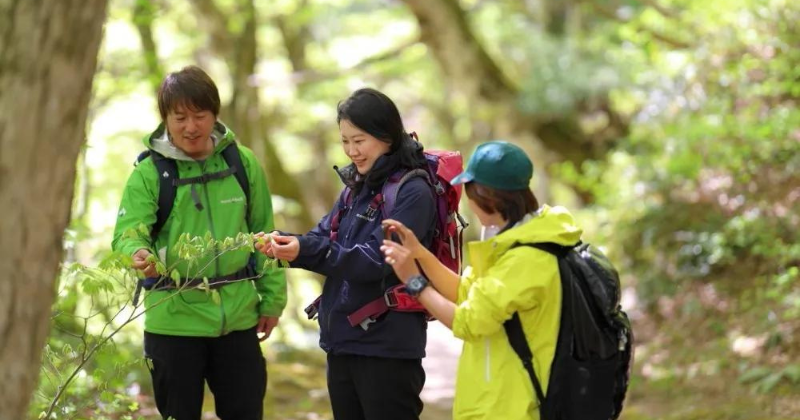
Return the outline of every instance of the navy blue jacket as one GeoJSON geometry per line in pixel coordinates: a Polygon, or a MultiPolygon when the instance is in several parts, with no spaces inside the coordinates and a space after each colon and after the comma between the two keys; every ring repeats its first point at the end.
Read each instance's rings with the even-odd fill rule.
{"type": "MultiPolygon", "coordinates": [[[[423,358],[425,353],[427,323],[422,313],[407,313],[391,311],[382,316],[365,331],[360,326],[352,327],[346,317],[380,296],[390,287],[397,285],[399,281],[380,250],[383,238],[381,227],[382,213],[370,218],[365,214],[373,197],[382,191],[364,186],[358,194],[352,197],[351,206],[343,211],[336,241],[330,240],[331,220],[343,205],[344,194],[340,194],[339,199],[331,211],[306,235],[299,236],[300,248],[298,257],[291,263],[291,267],[307,269],[326,276],[319,311],[320,347],[328,353],[411,359],[423,358]]],[[[399,191],[394,209],[388,217],[399,221],[412,230],[425,246],[430,245],[435,229],[435,203],[432,189],[423,178],[415,177],[406,182],[399,191]]],[[[374,165],[384,164],[381,157],[374,165]]]]}

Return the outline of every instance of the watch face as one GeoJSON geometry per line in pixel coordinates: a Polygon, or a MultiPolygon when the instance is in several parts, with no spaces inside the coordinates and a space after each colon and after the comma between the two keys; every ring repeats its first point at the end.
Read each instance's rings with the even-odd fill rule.
{"type": "Polygon", "coordinates": [[[426,279],[420,276],[415,276],[410,279],[406,287],[409,292],[412,296],[417,296],[427,285],[426,279]]]}

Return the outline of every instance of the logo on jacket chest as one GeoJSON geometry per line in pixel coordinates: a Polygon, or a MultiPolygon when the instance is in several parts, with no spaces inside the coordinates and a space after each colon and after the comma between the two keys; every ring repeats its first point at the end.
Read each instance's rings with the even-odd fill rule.
{"type": "Polygon", "coordinates": [[[356,217],[360,219],[365,220],[369,222],[373,222],[377,219],[376,214],[367,214],[370,212],[368,212],[364,214],[356,214],[356,217]]]}
{"type": "Polygon", "coordinates": [[[379,209],[383,202],[380,194],[371,201],[363,213],[357,213],[356,216],[357,218],[371,222],[375,221],[379,213],[379,209]]]}
{"type": "Polygon", "coordinates": [[[227,204],[239,202],[244,202],[244,197],[234,197],[232,198],[224,199],[219,202],[222,204],[227,204]]]}

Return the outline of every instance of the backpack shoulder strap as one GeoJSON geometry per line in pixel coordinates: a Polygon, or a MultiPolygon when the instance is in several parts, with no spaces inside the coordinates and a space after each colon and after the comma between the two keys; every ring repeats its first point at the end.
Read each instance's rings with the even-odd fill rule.
{"type": "MultiPolygon", "coordinates": [[[[545,418],[543,409],[546,399],[541,384],[534,371],[533,359],[533,355],[528,344],[518,313],[516,311],[511,318],[503,324],[509,343],[514,351],[521,360],[525,369],[527,372],[534,387],[535,392],[539,402],[540,416],[543,420],[545,418]]],[[[566,254],[581,243],[571,246],[566,246],[550,242],[543,242],[541,243],[515,243],[511,248],[526,246],[535,248],[551,254],[560,259],[565,257],[566,254]]],[[[562,300],[562,316],[565,307],[562,300]]],[[[560,339],[561,333],[558,334],[560,339]]]]}
{"type": "MultiPolygon", "coordinates": [[[[137,157],[136,165],[148,157],[152,159],[159,177],[159,190],[158,205],[155,222],[151,229],[151,237],[154,242],[162,229],[172,210],[177,193],[177,188],[179,181],[177,165],[176,161],[152,150],[146,150],[137,157]]],[[[250,206],[250,191],[248,178],[237,146],[234,141],[222,151],[223,157],[239,183],[245,195],[248,215],[250,206]]]]}
{"type": "Polygon", "coordinates": [[[137,156],[135,163],[134,161],[134,166],[138,166],[138,164],[151,155],[151,149],[147,149],[143,151],[137,156]]]}
{"type": "Polygon", "coordinates": [[[398,174],[390,176],[384,185],[382,194],[383,198],[382,211],[383,218],[388,218],[394,209],[400,189],[403,185],[411,179],[417,177],[424,178],[429,185],[433,185],[429,174],[425,169],[419,168],[405,172],[401,175],[398,174]]]}
{"type": "Polygon", "coordinates": [[[336,213],[332,217],[330,225],[330,231],[329,236],[332,241],[336,241],[338,237],[338,232],[341,219],[348,206],[350,206],[352,199],[352,189],[349,187],[345,187],[340,196],[339,205],[336,213]]]}
{"type": "Polygon", "coordinates": [[[528,374],[533,384],[535,392],[539,402],[540,409],[545,401],[545,396],[541,385],[534,371],[533,359],[533,355],[528,344],[519,315],[516,311],[511,319],[507,320],[503,325],[506,332],[509,343],[522,362],[524,367],[528,374]]]}
{"type": "Polygon", "coordinates": [[[174,202],[176,196],[178,175],[177,162],[173,159],[167,158],[159,153],[154,151],[149,151],[148,155],[152,159],[159,177],[159,187],[158,206],[156,214],[156,221],[151,229],[151,239],[154,243],[171,212],[174,202]]]}
{"type": "Polygon", "coordinates": [[[250,193],[249,182],[245,168],[243,164],[239,150],[236,142],[232,142],[222,151],[222,155],[228,166],[233,170],[233,174],[239,183],[245,195],[247,209],[248,209],[247,213],[249,216],[250,200],[250,193]]]}
{"type": "Polygon", "coordinates": [[[558,258],[564,257],[568,252],[581,244],[580,240],[577,244],[570,246],[566,246],[551,242],[529,243],[516,243],[510,248],[515,248],[523,246],[532,247],[556,256],[558,258]]]}

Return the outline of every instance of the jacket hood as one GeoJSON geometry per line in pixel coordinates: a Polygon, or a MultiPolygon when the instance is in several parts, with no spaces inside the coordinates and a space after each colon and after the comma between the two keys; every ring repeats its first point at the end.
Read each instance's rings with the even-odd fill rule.
{"type": "Polygon", "coordinates": [[[469,250],[471,256],[470,261],[472,266],[479,271],[487,267],[494,260],[518,243],[552,242],[561,245],[574,245],[580,240],[582,232],[581,228],[577,226],[573,217],[566,208],[560,206],[552,207],[544,204],[539,210],[527,215],[519,222],[511,228],[492,238],[482,241],[473,241],[468,244],[469,250]]]}
{"type": "Polygon", "coordinates": [[[579,241],[583,230],[577,226],[573,217],[566,208],[560,206],[552,207],[544,204],[539,210],[526,216],[511,228],[495,237],[498,247],[510,247],[517,243],[551,242],[561,245],[573,245],[579,241]]]}
{"type": "MultiPolygon", "coordinates": [[[[173,144],[170,139],[167,131],[163,122],[152,133],[144,137],[143,142],[145,147],[171,159],[187,161],[192,161],[196,160],[187,155],[180,149],[173,144]]],[[[217,153],[226,147],[230,142],[235,140],[235,135],[222,121],[216,121],[211,136],[214,146],[214,153],[217,153]]]]}

